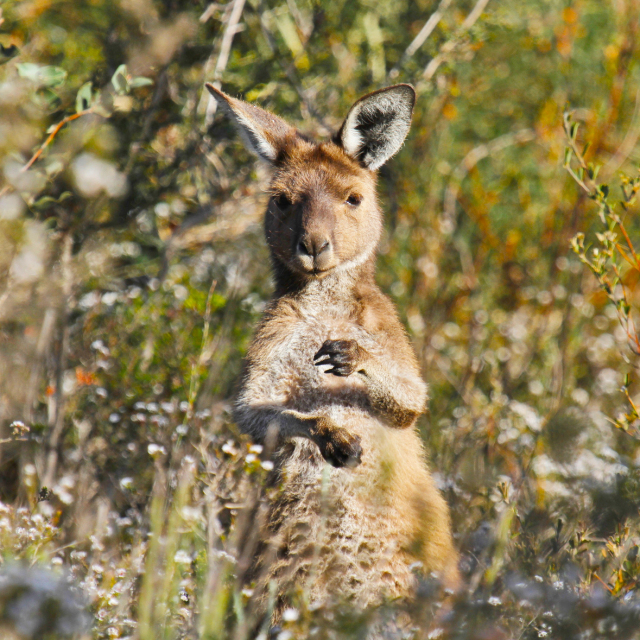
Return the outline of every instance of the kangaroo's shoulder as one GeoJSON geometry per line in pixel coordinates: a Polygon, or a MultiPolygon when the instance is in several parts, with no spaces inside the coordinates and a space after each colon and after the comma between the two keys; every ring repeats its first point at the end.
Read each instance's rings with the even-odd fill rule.
{"type": "Polygon", "coordinates": [[[254,338],[254,343],[261,344],[275,340],[281,341],[291,330],[293,326],[301,321],[303,317],[299,306],[295,301],[288,298],[274,298],[267,305],[263,315],[258,324],[254,338]]]}
{"type": "Polygon", "coordinates": [[[391,299],[381,291],[379,287],[373,282],[367,282],[358,287],[354,295],[355,305],[359,323],[368,331],[373,334],[382,333],[391,333],[406,336],[395,305],[391,299]]]}

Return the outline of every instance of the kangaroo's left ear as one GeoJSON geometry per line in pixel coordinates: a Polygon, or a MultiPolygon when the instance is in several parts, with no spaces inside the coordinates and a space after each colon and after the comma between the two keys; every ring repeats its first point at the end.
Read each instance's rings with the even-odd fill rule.
{"type": "Polygon", "coordinates": [[[283,120],[271,113],[256,106],[234,98],[226,94],[211,84],[207,83],[206,87],[216,100],[218,104],[231,119],[238,130],[247,149],[263,160],[272,164],[276,162],[278,155],[288,144],[296,140],[296,130],[283,120]]]}
{"type": "Polygon", "coordinates": [[[399,150],[409,130],[416,96],[413,86],[406,84],[399,84],[370,93],[361,98],[352,106],[337,135],[337,141],[349,155],[360,161],[363,165],[372,170],[376,170],[399,150]]]}

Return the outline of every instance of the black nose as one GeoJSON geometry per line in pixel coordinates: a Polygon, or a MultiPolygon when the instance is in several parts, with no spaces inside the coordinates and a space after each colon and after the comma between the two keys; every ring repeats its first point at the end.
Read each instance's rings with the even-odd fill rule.
{"type": "Polygon", "coordinates": [[[320,238],[316,239],[307,237],[300,240],[297,249],[299,254],[312,257],[316,257],[329,249],[331,245],[330,241],[325,238],[320,238]]]}

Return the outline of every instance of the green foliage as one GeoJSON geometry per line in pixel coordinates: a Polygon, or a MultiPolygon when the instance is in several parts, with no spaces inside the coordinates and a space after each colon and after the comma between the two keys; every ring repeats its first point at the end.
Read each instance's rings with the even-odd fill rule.
{"type": "Polygon", "coordinates": [[[0,573],[13,560],[66,568],[88,597],[95,638],[249,638],[258,633],[250,593],[235,582],[236,566],[263,501],[270,459],[237,435],[228,410],[246,346],[270,292],[268,258],[262,237],[265,173],[243,149],[231,124],[211,112],[204,81],[220,81],[223,89],[272,110],[312,135],[329,136],[361,93],[395,82],[412,82],[419,92],[412,130],[402,151],[380,171],[379,190],[387,224],[379,259],[379,282],[397,304],[414,341],[431,395],[429,414],[419,423],[432,464],[450,504],[468,585],[443,607],[439,588],[425,581],[413,603],[396,603],[356,616],[346,603],[317,611],[304,592],[295,594],[278,637],[363,637],[365,627],[389,628],[404,613],[418,626],[414,637],[624,638],[637,636],[638,532],[640,500],[638,422],[638,219],[638,0],[561,2],[484,2],[248,1],[233,19],[233,3],[6,0],[0,9],[0,573]],[[425,41],[416,39],[439,6],[442,14],[425,41]],[[434,630],[430,614],[444,608],[446,612],[434,630]]]}

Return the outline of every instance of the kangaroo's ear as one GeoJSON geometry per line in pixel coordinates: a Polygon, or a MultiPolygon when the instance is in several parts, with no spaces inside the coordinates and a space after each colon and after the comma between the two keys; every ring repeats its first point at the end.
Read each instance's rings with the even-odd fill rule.
{"type": "Polygon", "coordinates": [[[370,93],[359,99],[351,108],[337,135],[337,140],[347,154],[355,158],[371,170],[376,170],[399,150],[409,130],[416,95],[413,87],[407,84],[399,84],[370,93]]]}
{"type": "Polygon", "coordinates": [[[263,160],[273,163],[288,141],[296,137],[296,130],[280,118],[256,106],[231,97],[221,91],[211,84],[207,82],[206,87],[216,100],[221,109],[229,116],[236,126],[247,149],[263,160]]]}

